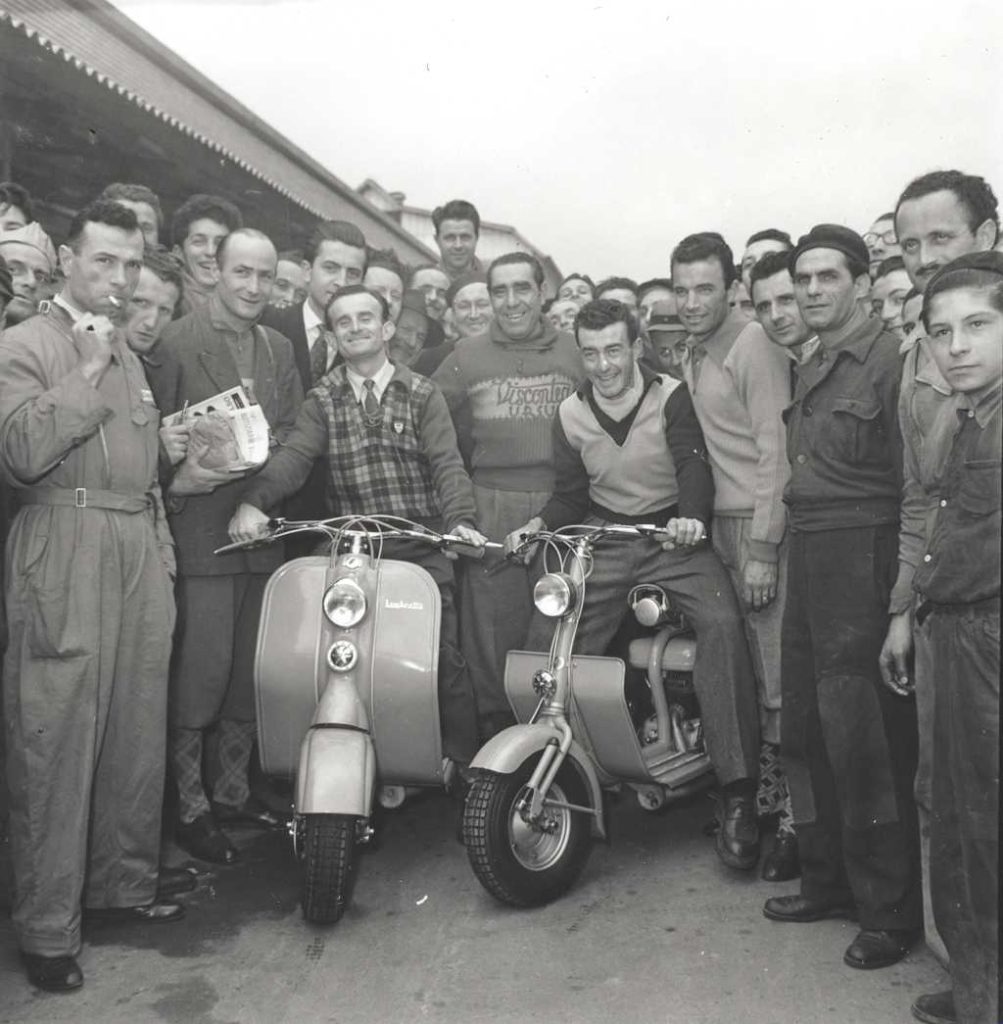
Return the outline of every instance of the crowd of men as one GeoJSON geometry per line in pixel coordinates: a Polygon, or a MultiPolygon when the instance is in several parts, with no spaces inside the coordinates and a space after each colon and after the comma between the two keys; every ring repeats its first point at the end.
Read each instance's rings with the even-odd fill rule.
{"type": "MultiPolygon", "coordinates": [[[[999,576],[1003,267],[996,196],[980,176],[939,170],[915,179],[867,232],[821,222],[797,238],[771,227],[750,236],[739,262],[719,232],[692,233],[673,247],[663,279],[569,275],[549,297],[535,256],[513,251],[483,266],[476,254],[481,219],[471,203],[453,199],[433,214],[441,261],[409,268],[346,221],[320,221],[302,252],[281,251],[226,198],[195,194],[172,214],[167,248],[159,198],[145,185],[114,183],[75,217],[57,250],[19,185],[0,184],[0,454],[6,505],[4,724],[16,933],[29,980],[45,991],[80,987],[81,920],[176,921],[192,875],[160,866],[164,777],[171,779],[175,840],[195,857],[226,866],[239,860],[230,825],[280,826],[282,816],[250,783],[256,729],[251,667],[265,582],[289,552],[275,546],[214,556],[222,544],[259,537],[279,508],[292,518],[392,512],[481,545],[573,523],[655,523],[659,537],[596,555],[576,642],[581,653],[604,653],[615,640],[633,583],[661,583],[697,633],[694,684],[719,788],[715,846],[722,862],[738,872],[761,866],[766,881],[801,880],[798,893],[767,898],[763,914],[785,924],[848,916],[861,926],[842,959],[856,969],[896,964],[922,937],[951,966],[952,990],[919,996],[912,1009],[920,1021],[987,1024],[998,1021],[999,576]],[[253,473],[218,466],[184,420],[186,408],[240,385],[269,422],[269,460],[253,473]]],[[[536,562],[491,556],[460,571],[440,553],[421,557],[443,595],[439,679],[444,751],[463,771],[481,743],[514,721],[501,684],[507,651],[549,646],[548,624],[532,611],[536,562]]]]}

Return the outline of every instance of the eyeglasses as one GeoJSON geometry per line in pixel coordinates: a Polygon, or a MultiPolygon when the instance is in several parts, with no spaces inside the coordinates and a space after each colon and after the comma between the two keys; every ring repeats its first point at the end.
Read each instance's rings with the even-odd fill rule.
{"type": "Polygon", "coordinates": [[[893,245],[897,244],[897,236],[894,229],[890,229],[881,233],[869,232],[863,236],[864,243],[870,247],[879,241],[887,245],[893,245]]]}

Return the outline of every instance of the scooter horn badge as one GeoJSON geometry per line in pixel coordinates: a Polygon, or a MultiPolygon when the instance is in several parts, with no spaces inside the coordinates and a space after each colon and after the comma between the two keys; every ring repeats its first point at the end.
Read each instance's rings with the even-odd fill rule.
{"type": "Polygon", "coordinates": [[[334,672],[346,672],[351,670],[355,665],[358,659],[358,650],[354,644],[348,640],[341,639],[334,642],[329,649],[327,656],[327,664],[334,672]]]}

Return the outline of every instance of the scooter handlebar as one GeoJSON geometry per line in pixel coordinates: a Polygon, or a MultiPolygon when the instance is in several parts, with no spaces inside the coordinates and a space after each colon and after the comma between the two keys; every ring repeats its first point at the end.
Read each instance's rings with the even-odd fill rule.
{"type": "Polygon", "coordinates": [[[473,560],[482,560],[488,550],[503,550],[504,544],[488,541],[482,546],[471,545],[458,537],[450,535],[443,535],[442,539],[444,548],[448,551],[473,560]]]}
{"type": "Polygon", "coordinates": [[[299,533],[323,533],[333,540],[340,535],[364,535],[376,541],[397,539],[418,540],[475,560],[482,559],[487,550],[502,550],[503,544],[487,541],[483,547],[470,544],[461,537],[450,534],[439,534],[420,525],[397,517],[340,517],[335,519],[300,521],[289,521],[282,518],[273,518],[268,521],[267,532],[252,540],[230,543],[214,550],[214,554],[220,555],[264,545],[284,537],[299,533]]]}

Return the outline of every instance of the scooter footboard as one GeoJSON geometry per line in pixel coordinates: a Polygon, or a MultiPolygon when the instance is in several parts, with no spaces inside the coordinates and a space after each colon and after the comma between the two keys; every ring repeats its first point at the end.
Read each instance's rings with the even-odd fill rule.
{"type": "MultiPolygon", "coordinates": [[[[471,769],[481,769],[503,774],[512,774],[532,755],[541,751],[551,742],[558,739],[557,733],[548,726],[537,724],[531,725],[525,724],[510,727],[495,735],[478,751],[470,765],[471,769]]],[[[578,743],[572,741],[567,758],[580,774],[588,789],[593,806],[600,812],[592,817],[593,834],[601,838],[606,838],[605,820],[602,811],[602,792],[598,777],[588,756],[578,743]]]]}
{"type": "Polygon", "coordinates": [[[295,808],[297,814],[340,814],[367,817],[371,814],[376,774],[376,760],[371,736],[356,729],[334,727],[311,727],[302,742],[297,782],[295,808]]]}

